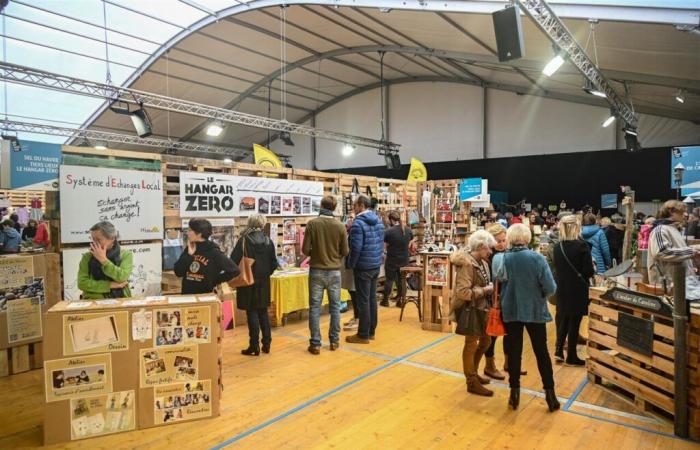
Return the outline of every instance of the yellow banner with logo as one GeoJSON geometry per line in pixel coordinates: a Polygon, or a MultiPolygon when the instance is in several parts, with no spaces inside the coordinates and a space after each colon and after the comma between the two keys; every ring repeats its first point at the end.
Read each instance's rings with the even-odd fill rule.
{"type": "Polygon", "coordinates": [[[415,158],[411,158],[411,163],[407,180],[410,181],[427,181],[427,170],[423,163],[419,160],[415,158]]]}
{"type": "Polygon", "coordinates": [[[282,168],[283,166],[280,160],[277,155],[270,150],[263,146],[258,144],[253,144],[254,154],[255,160],[255,164],[266,167],[282,168]]]}

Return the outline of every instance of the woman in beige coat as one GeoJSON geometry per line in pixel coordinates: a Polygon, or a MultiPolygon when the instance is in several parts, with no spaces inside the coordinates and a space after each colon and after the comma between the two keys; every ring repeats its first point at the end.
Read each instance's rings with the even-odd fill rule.
{"type": "Polygon", "coordinates": [[[468,248],[459,250],[451,255],[451,262],[455,267],[455,277],[450,308],[450,319],[457,323],[456,333],[465,336],[465,343],[462,354],[463,368],[467,383],[467,391],[477,395],[492,396],[494,392],[482,386],[489,383],[489,379],[480,377],[477,372],[480,361],[490,344],[491,339],[486,333],[486,324],[493,288],[488,260],[495,242],[491,234],[481,229],[471,235],[468,242],[468,248]]]}

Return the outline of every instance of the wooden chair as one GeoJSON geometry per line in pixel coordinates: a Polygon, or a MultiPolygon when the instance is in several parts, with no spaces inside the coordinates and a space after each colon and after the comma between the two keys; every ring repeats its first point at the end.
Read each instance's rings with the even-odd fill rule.
{"type": "Polygon", "coordinates": [[[420,322],[422,322],[422,294],[423,266],[405,266],[400,269],[401,296],[400,298],[401,304],[401,311],[399,320],[402,321],[405,307],[409,303],[415,304],[418,310],[419,318],[420,322]],[[417,292],[417,296],[408,296],[407,293],[408,288],[407,279],[415,274],[418,274],[419,285],[417,292]]]}

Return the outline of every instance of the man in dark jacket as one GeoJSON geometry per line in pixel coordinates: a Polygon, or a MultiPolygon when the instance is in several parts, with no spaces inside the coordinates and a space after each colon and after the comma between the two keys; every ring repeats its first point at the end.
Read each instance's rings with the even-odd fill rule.
{"type": "Polygon", "coordinates": [[[354,271],[354,277],[359,314],[359,327],[356,335],[346,337],[346,342],[367,344],[374,339],[377,322],[377,308],[376,293],[377,281],[384,251],[384,226],[380,218],[370,209],[371,205],[370,199],[364,195],[360,195],[353,205],[356,216],[350,231],[349,242],[350,246],[349,265],[354,271]]]}
{"type": "Polygon", "coordinates": [[[336,206],[336,198],[332,196],[327,196],[322,199],[320,212],[318,217],[309,221],[306,227],[302,249],[302,253],[310,257],[309,288],[310,299],[309,326],[311,337],[308,350],[311,354],[318,355],[321,347],[320,314],[324,291],[328,290],[329,306],[331,320],[329,329],[330,351],[336,350],[339,344],[340,336],[340,309],[341,271],[343,264],[343,257],[347,256],[349,250],[346,230],[344,225],[332,216],[336,206]]]}

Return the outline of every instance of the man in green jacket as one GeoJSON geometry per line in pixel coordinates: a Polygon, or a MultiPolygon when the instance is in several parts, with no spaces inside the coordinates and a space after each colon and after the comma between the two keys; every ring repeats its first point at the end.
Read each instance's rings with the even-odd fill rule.
{"type": "Polygon", "coordinates": [[[78,276],[78,288],[83,292],[82,299],[126,298],[131,296],[128,281],[133,269],[133,255],[131,251],[121,249],[117,240],[118,234],[113,224],[109,222],[99,222],[90,229],[92,241],[90,245],[90,252],[83,254],[80,262],[78,276]]]}

